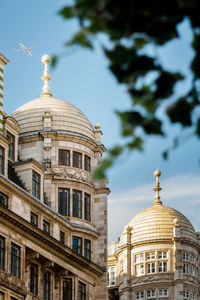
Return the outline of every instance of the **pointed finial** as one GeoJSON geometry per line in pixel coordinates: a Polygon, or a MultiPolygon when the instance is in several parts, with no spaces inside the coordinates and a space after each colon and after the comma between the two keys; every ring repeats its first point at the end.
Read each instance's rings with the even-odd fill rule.
{"type": "Polygon", "coordinates": [[[154,191],[156,191],[155,202],[154,200],[154,205],[162,205],[162,200],[161,202],[159,193],[162,189],[160,188],[159,177],[161,176],[161,172],[157,169],[154,173],[155,178],[156,176],[156,181],[154,191]]]}
{"type": "Polygon", "coordinates": [[[41,95],[41,96],[43,95],[47,95],[52,96],[52,94],[48,91],[50,91],[50,87],[48,85],[48,81],[51,80],[51,76],[49,75],[48,64],[50,62],[51,58],[49,55],[44,55],[42,58],[42,63],[43,63],[45,67],[44,71],[44,75],[40,79],[44,81],[43,91],[41,95]]]}

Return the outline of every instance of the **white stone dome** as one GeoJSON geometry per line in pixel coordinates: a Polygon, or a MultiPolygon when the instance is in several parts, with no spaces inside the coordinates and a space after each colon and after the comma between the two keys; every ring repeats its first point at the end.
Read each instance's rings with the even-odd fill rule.
{"type": "Polygon", "coordinates": [[[195,242],[197,241],[195,230],[190,222],[183,214],[176,210],[169,207],[164,206],[160,204],[161,205],[155,205],[142,211],[132,218],[124,229],[122,237],[128,227],[131,233],[131,244],[135,244],[150,241],[168,240],[174,238],[173,232],[174,224],[180,224],[181,238],[195,242]]]}
{"type": "Polygon", "coordinates": [[[52,118],[51,125],[51,130],[62,131],[66,131],[73,134],[73,133],[82,135],[94,140],[94,130],[92,125],[86,116],[75,106],[70,103],[63,100],[56,98],[50,96],[52,95],[42,95],[42,96],[31,101],[18,108],[12,115],[18,123],[20,127],[20,133],[25,133],[43,130],[43,118],[45,113],[49,112],[52,118]]]}

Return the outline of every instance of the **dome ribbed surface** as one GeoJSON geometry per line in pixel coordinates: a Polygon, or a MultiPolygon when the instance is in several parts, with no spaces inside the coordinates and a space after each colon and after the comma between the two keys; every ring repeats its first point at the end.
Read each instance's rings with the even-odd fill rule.
{"type": "Polygon", "coordinates": [[[152,240],[170,239],[173,238],[174,219],[177,219],[181,229],[181,237],[191,241],[196,242],[196,234],[194,229],[192,225],[188,219],[184,215],[177,211],[171,208],[161,205],[155,205],[146,209],[139,213],[128,223],[126,227],[130,226],[131,230],[131,244],[152,240]]]}
{"type": "Polygon", "coordinates": [[[31,101],[18,108],[12,115],[17,121],[20,127],[20,133],[25,133],[33,131],[43,131],[43,118],[46,112],[50,112],[52,117],[51,126],[52,130],[59,130],[68,131],[73,133],[77,133],[88,137],[94,140],[94,131],[92,126],[90,122],[86,116],[76,107],[70,103],[60,99],[48,96],[41,96],[41,97],[31,101]]]}

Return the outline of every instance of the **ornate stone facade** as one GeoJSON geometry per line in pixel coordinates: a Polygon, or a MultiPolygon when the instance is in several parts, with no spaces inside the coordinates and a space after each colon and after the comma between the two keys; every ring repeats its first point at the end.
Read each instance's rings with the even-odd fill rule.
{"type": "Polygon", "coordinates": [[[109,295],[110,299],[121,300],[149,299],[164,300],[200,300],[200,273],[199,266],[200,262],[199,255],[200,251],[199,234],[195,232],[194,228],[187,218],[179,212],[171,208],[163,206],[159,194],[160,190],[159,177],[162,174],[157,170],[154,175],[156,176],[156,185],[154,189],[156,193],[155,201],[152,207],[146,209],[135,216],[125,227],[121,236],[118,242],[114,242],[109,245],[108,256],[109,284],[109,295]]]}
{"type": "Polygon", "coordinates": [[[44,55],[43,60],[45,66],[43,91],[40,97],[27,103],[18,109],[10,116],[3,114],[3,130],[0,135],[0,296],[0,300],[32,299],[59,300],[80,300],[107,299],[107,196],[109,192],[106,182],[93,182],[91,172],[99,163],[105,148],[101,141],[102,134],[99,123],[93,127],[85,115],[77,108],[68,102],[52,97],[48,84],[50,77],[48,70],[49,57],[44,55]]]}

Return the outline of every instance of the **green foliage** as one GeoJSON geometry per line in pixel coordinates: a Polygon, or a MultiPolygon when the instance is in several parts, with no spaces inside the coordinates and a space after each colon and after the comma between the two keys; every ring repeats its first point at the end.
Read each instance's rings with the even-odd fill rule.
{"type": "MultiPolygon", "coordinates": [[[[200,1],[196,0],[173,0],[166,1],[154,0],[150,1],[132,0],[117,0],[74,0],[74,4],[66,6],[58,12],[63,18],[67,19],[74,18],[78,19],[80,27],[78,32],[66,44],[66,46],[78,45],[89,49],[93,49],[93,39],[100,33],[105,33],[111,42],[112,47],[104,47],[103,50],[109,62],[109,68],[120,84],[125,84],[131,100],[130,110],[116,112],[121,122],[121,133],[124,138],[129,140],[124,147],[117,146],[110,150],[106,158],[95,172],[95,178],[104,178],[106,171],[113,164],[115,160],[125,149],[141,151],[143,147],[146,136],[157,135],[164,136],[163,127],[163,120],[159,118],[157,112],[163,102],[167,103],[169,97],[173,96],[173,103],[170,101],[166,107],[166,114],[171,124],[178,123],[184,128],[189,127],[194,128],[194,133],[200,138],[200,120],[194,117],[193,111],[198,107],[200,102],[198,89],[200,76],[200,19],[197,12],[200,11],[200,1]],[[190,70],[192,74],[192,82],[189,91],[183,93],[181,97],[173,93],[178,82],[184,79],[183,74],[176,72],[172,72],[164,67],[157,56],[157,50],[154,55],[150,54],[146,50],[148,46],[155,47],[163,47],[170,41],[179,37],[177,29],[179,24],[186,18],[190,21],[193,38],[192,47],[194,51],[194,55],[190,66],[190,70]],[[152,78],[148,84],[139,84],[147,78],[152,78]],[[155,76],[151,77],[152,72],[155,76]]],[[[163,158],[167,159],[169,155],[169,149],[163,152],[163,158]]],[[[179,145],[179,140],[175,139],[173,149],[179,145]]],[[[53,64],[55,65],[58,57],[54,57],[53,64]]]]}

